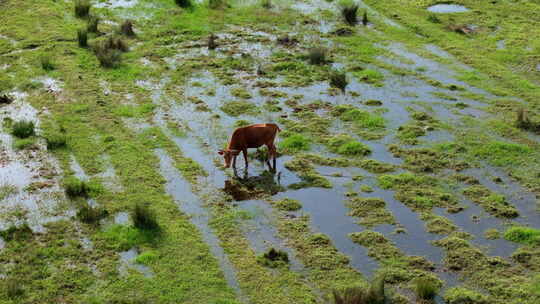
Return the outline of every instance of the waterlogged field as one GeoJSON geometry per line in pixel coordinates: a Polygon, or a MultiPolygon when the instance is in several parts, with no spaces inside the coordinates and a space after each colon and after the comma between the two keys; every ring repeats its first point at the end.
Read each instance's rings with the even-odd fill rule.
{"type": "Polygon", "coordinates": [[[92,0],[0,0],[0,303],[367,303],[540,304],[540,4],[536,1],[395,1],[336,2],[319,0],[287,1],[92,0]],[[250,151],[250,167],[246,175],[240,158],[237,176],[223,166],[218,152],[236,127],[264,122],[277,123],[282,130],[278,137],[277,173],[265,167],[266,150],[250,151]]]}

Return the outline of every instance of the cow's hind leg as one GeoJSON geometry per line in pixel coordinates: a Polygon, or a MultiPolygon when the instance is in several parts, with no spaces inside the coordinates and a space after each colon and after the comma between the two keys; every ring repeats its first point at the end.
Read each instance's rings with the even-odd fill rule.
{"type": "Polygon", "coordinates": [[[248,153],[247,149],[244,149],[242,150],[245,161],[245,168],[247,171],[248,167],[248,153]]]}
{"type": "Polygon", "coordinates": [[[272,142],[271,144],[267,144],[268,150],[268,158],[267,163],[270,168],[271,171],[274,172],[276,171],[276,157],[277,155],[276,148],[272,142]],[[270,159],[272,159],[273,165],[273,167],[270,163],[270,159]]]}

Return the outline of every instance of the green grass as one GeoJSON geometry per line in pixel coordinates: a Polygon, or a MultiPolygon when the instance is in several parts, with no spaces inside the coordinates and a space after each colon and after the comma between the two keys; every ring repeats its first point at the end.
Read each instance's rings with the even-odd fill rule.
{"type": "Polygon", "coordinates": [[[233,117],[237,117],[241,115],[254,115],[259,113],[260,111],[257,106],[253,103],[247,101],[241,100],[243,101],[231,101],[227,102],[220,107],[221,110],[225,113],[233,117]]]}
{"type": "Polygon", "coordinates": [[[291,134],[280,141],[278,145],[279,149],[284,153],[295,153],[309,150],[311,145],[311,140],[307,137],[301,134],[291,134]]]}
{"type": "Polygon", "coordinates": [[[332,152],[347,156],[365,156],[371,154],[371,149],[366,145],[356,140],[349,136],[344,134],[340,134],[332,137],[327,140],[326,144],[332,152]]]}
{"type": "Polygon", "coordinates": [[[15,139],[13,145],[16,150],[22,150],[30,147],[34,145],[36,141],[36,138],[32,137],[27,138],[21,139],[19,138],[15,139]]]}
{"type": "Polygon", "coordinates": [[[418,300],[433,300],[437,294],[439,287],[431,280],[427,278],[420,278],[416,280],[415,285],[415,292],[418,300]]]}
{"type": "Polygon", "coordinates": [[[276,207],[278,209],[284,211],[296,211],[302,208],[302,207],[301,203],[297,200],[286,198],[279,200],[272,203],[272,205],[276,207]]]}
{"type": "Polygon", "coordinates": [[[12,124],[11,130],[11,134],[17,137],[22,139],[27,138],[35,134],[35,127],[34,122],[25,120],[21,120],[16,122],[12,124]]]}
{"type": "Polygon", "coordinates": [[[498,141],[490,142],[486,144],[481,145],[473,149],[473,154],[478,157],[486,159],[492,164],[496,166],[505,166],[518,165],[523,164],[524,157],[532,153],[533,150],[529,147],[525,145],[518,144],[498,141]]]}
{"type": "Polygon", "coordinates": [[[532,245],[540,245],[540,229],[531,228],[529,227],[515,226],[510,228],[504,232],[504,238],[510,241],[523,244],[532,245]]]}

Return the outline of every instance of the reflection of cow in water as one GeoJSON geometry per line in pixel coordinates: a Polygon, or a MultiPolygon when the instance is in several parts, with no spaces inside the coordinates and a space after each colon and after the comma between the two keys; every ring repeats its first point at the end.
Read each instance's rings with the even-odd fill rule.
{"type": "Polygon", "coordinates": [[[278,132],[281,131],[276,124],[255,124],[249,126],[238,128],[234,131],[229,142],[227,149],[218,151],[219,154],[224,156],[225,163],[225,167],[229,169],[232,159],[232,165],[235,170],[236,168],[236,158],[240,152],[242,152],[245,160],[245,167],[248,168],[248,159],[247,148],[257,148],[263,145],[268,146],[268,156],[267,163],[274,171],[276,167],[276,160],[277,152],[274,143],[275,138],[278,132]],[[269,162],[272,157],[273,159],[273,169],[269,162]]]}

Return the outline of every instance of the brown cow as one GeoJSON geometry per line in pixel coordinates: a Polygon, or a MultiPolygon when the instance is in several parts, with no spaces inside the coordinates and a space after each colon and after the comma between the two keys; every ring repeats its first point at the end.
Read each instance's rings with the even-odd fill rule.
{"type": "Polygon", "coordinates": [[[236,169],[236,158],[240,152],[243,152],[246,170],[248,166],[248,161],[247,148],[257,148],[263,145],[268,146],[268,158],[267,162],[270,167],[269,159],[273,157],[273,171],[276,167],[276,160],[277,152],[274,144],[274,140],[278,132],[281,131],[277,125],[268,123],[269,124],[256,124],[238,128],[234,131],[229,142],[227,149],[218,151],[219,154],[224,156],[225,163],[225,167],[229,169],[232,160],[233,169],[236,169]]]}

